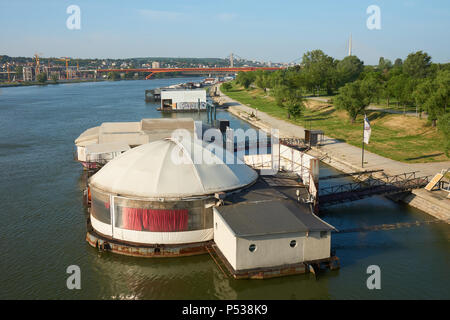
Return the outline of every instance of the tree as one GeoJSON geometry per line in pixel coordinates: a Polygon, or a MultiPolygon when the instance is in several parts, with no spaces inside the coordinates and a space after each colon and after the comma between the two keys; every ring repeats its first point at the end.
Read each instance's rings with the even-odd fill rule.
{"type": "Polygon", "coordinates": [[[15,72],[18,79],[21,79],[23,76],[23,66],[16,66],[15,68],[15,72]]]}
{"type": "Polygon", "coordinates": [[[422,79],[418,84],[415,89],[413,93],[413,97],[416,107],[417,113],[418,111],[421,118],[422,110],[423,110],[428,99],[430,97],[433,90],[433,81],[430,79],[422,79]]]}
{"type": "Polygon", "coordinates": [[[405,107],[408,102],[412,102],[412,95],[416,84],[415,80],[411,78],[405,74],[401,74],[392,77],[388,81],[387,86],[389,91],[392,96],[396,98],[397,102],[397,106],[403,105],[405,107]]]}
{"type": "Polygon", "coordinates": [[[442,70],[437,73],[435,80],[435,82],[437,89],[435,93],[435,94],[439,96],[440,103],[440,107],[442,111],[444,114],[448,112],[447,108],[449,103],[450,95],[450,70],[442,70]]]}
{"type": "Polygon", "coordinates": [[[400,67],[400,69],[403,65],[403,63],[402,59],[398,58],[397,58],[394,63],[394,67],[400,67]]]}
{"type": "Polygon", "coordinates": [[[255,83],[257,87],[258,87],[266,92],[268,87],[270,86],[270,76],[265,72],[259,72],[256,77],[255,79],[255,83]]]}
{"type": "Polygon", "coordinates": [[[108,72],[107,77],[110,80],[119,80],[121,78],[120,73],[116,72],[108,72]]]}
{"type": "Polygon", "coordinates": [[[287,104],[288,118],[292,117],[291,116],[295,119],[299,118],[303,113],[304,107],[303,101],[298,99],[294,99],[296,100],[288,100],[287,104]]]}
{"type": "Polygon", "coordinates": [[[296,89],[283,85],[274,88],[273,93],[272,93],[278,106],[287,110],[287,116],[289,120],[292,116],[295,120],[302,115],[304,108],[304,101],[302,95],[301,89],[296,89]]]}
{"type": "Polygon", "coordinates": [[[354,55],[346,57],[342,60],[337,63],[337,74],[338,82],[339,86],[345,85],[346,83],[354,81],[360,76],[364,69],[364,63],[354,55]]]}
{"type": "Polygon", "coordinates": [[[285,98],[289,89],[287,86],[283,85],[278,85],[274,87],[274,88],[271,92],[272,95],[275,99],[276,104],[280,107],[284,107],[284,104],[285,98]]]}
{"type": "Polygon", "coordinates": [[[256,76],[254,72],[239,72],[236,78],[237,83],[238,83],[243,86],[244,86],[244,88],[248,89],[250,86],[255,80],[256,76]]]}
{"type": "Polygon", "coordinates": [[[382,71],[388,70],[392,68],[392,62],[388,59],[383,58],[385,57],[380,57],[378,67],[379,70],[382,71]]]}
{"type": "Polygon", "coordinates": [[[51,77],[50,77],[53,83],[57,83],[59,79],[58,75],[56,74],[52,74],[51,77]]]}
{"type": "Polygon", "coordinates": [[[222,87],[224,91],[228,91],[231,90],[232,86],[231,83],[227,82],[223,83],[221,87],[222,87]]]}
{"type": "Polygon", "coordinates": [[[347,84],[339,89],[339,93],[334,100],[336,104],[337,108],[341,109],[346,110],[351,120],[351,124],[355,123],[357,116],[363,112],[366,108],[371,103],[374,98],[374,93],[378,90],[376,82],[372,79],[367,79],[363,80],[358,80],[347,84]]]}
{"type": "Polygon", "coordinates": [[[438,72],[436,78],[432,82],[430,86],[430,90],[427,98],[424,103],[424,107],[428,114],[428,119],[432,121],[433,128],[436,126],[436,121],[441,117],[448,113],[448,105],[450,97],[450,70],[442,70],[438,72]]]}
{"type": "Polygon", "coordinates": [[[386,83],[383,73],[380,71],[376,71],[376,69],[374,69],[363,73],[363,80],[372,87],[374,91],[371,93],[373,98],[372,102],[376,100],[378,104],[380,101],[381,96],[385,93],[386,83]]]}
{"type": "Polygon", "coordinates": [[[450,157],[450,113],[447,113],[439,118],[438,124],[439,130],[443,133],[444,137],[444,146],[447,157],[450,157]]]}
{"type": "Polygon", "coordinates": [[[44,72],[40,72],[42,73],[37,74],[36,79],[38,82],[43,84],[47,82],[48,78],[47,80],[47,74],[44,72]]]}
{"type": "Polygon", "coordinates": [[[336,61],[331,57],[327,55],[321,50],[314,50],[308,52],[303,55],[302,61],[303,69],[307,73],[308,87],[313,89],[315,94],[321,89],[326,89],[327,94],[331,94],[336,87],[337,78],[336,73],[336,61]]]}
{"type": "Polygon", "coordinates": [[[428,75],[431,64],[431,58],[428,54],[420,51],[413,53],[409,54],[403,64],[403,72],[409,76],[415,78],[424,78],[428,75]]]}

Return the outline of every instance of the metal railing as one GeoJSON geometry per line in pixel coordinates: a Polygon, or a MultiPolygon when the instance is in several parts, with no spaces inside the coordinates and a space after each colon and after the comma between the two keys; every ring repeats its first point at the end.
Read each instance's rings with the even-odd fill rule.
{"type": "Polygon", "coordinates": [[[323,205],[357,200],[375,195],[380,195],[391,194],[409,191],[426,186],[430,180],[431,176],[416,176],[417,171],[390,176],[386,176],[378,179],[370,178],[366,180],[334,186],[327,187],[319,189],[319,199],[320,205],[323,205]]]}

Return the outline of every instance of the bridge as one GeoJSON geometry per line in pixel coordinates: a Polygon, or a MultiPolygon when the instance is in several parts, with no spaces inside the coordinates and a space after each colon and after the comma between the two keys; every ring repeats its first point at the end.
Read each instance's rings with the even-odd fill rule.
{"type": "Polygon", "coordinates": [[[365,198],[377,195],[387,195],[410,191],[414,189],[424,188],[430,180],[430,176],[416,176],[416,172],[410,172],[397,175],[389,176],[385,176],[381,178],[373,178],[372,176],[365,180],[341,185],[327,187],[319,189],[319,194],[318,198],[320,207],[325,207],[346,202],[356,201],[365,198]]]}
{"type": "Polygon", "coordinates": [[[135,72],[149,73],[146,77],[146,79],[150,79],[154,74],[158,73],[181,72],[211,73],[233,73],[255,71],[259,70],[270,71],[274,71],[282,69],[281,67],[217,67],[208,67],[206,68],[149,68],[127,69],[97,69],[96,72],[99,73],[117,72],[122,73],[135,72]]]}

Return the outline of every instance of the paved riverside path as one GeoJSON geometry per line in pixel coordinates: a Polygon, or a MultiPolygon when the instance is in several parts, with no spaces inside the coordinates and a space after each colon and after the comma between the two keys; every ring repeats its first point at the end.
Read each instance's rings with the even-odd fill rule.
{"type": "MultiPolygon", "coordinates": [[[[421,171],[417,174],[421,176],[430,175],[434,175],[444,169],[450,168],[450,161],[429,163],[404,163],[387,158],[370,152],[366,150],[364,154],[364,168],[361,167],[361,148],[356,147],[335,139],[325,136],[324,142],[320,148],[314,148],[312,153],[322,158],[323,157],[326,163],[327,156],[343,164],[355,171],[383,169],[385,173],[390,175],[401,174],[406,172],[421,171]]],[[[304,128],[284,120],[279,119],[269,115],[259,110],[256,110],[228,97],[221,92],[219,86],[217,86],[217,92],[220,96],[215,99],[224,104],[229,105],[229,111],[235,114],[244,113],[257,115],[258,121],[252,122],[256,127],[274,128],[279,129],[280,137],[292,137],[304,139],[304,128]]]]}

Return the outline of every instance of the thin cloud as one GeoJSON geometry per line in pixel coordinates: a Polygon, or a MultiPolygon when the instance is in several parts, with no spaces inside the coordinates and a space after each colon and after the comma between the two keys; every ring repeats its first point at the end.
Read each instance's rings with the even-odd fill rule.
{"type": "Polygon", "coordinates": [[[225,22],[229,22],[236,19],[237,18],[237,14],[233,13],[222,13],[217,16],[219,20],[225,22]]]}
{"type": "Polygon", "coordinates": [[[183,17],[183,14],[179,12],[168,11],[152,10],[145,9],[142,9],[138,10],[139,14],[144,17],[149,19],[156,20],[172,21],[177,20],[183,17]]]}

